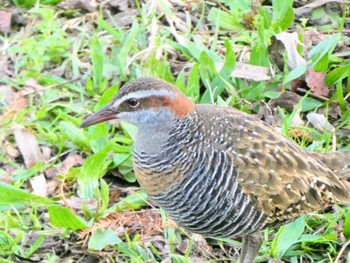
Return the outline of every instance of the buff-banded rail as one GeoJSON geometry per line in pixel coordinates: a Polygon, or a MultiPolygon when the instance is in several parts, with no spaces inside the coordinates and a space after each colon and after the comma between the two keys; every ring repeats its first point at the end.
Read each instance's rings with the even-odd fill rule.
{"type": "Polygon", "coordinates": [[[350,204],[350,183],[344,179],[350,175],[350,151],[325,154],[318,154],[307,151],[284,136],[273,127],[255,117],[232,108],[194,103],[170,83],[151,77],[142,77],[125,84],[106,107],[88,117],[80,126],[85,127],[116,118],[134,125],[138,128],[134,146],[134,171],[141,188],[178,224],[191,232],[214,237],[242,238],[242,246],[240,258],[241,263],[253,263],[263,240],[260,232],[269,227],[283,225],[306,213],[323,209],[333,204],[350,204]]]}

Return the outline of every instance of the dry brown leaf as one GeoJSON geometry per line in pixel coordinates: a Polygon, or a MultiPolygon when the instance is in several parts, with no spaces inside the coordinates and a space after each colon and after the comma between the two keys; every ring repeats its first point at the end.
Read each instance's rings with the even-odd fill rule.
{"type": "Polygon", "coordinates": [[[163,222],[160,215],[159,211],[155,210],[145,209],[145,210],[114,213],[105,218],[103,218],[94,223],[93,226],[83,230],[79,233],[79,238],[84,240],[84,243],[86,243],[88,238],[91,234],[95,233],[97,229],[106,229],[114,231],[118,235],[124,235],[126,231],[126,233],[138,233],[142,235],[141,239],[142,241],[146,240],[150,237],[163,233],[163,222]]]}
{"type": "Polygon", "coordinates": [[[306,81],[308,87],[312,90],[314,94],[321,96],[323,96],[328,97],[329,91],[329,90],[325,83],[325,79],[326,73],[324,72],[316,72],[314,69],[310,68],[309,67],[306,77],[305,81],[306,81]]]}
{"type": "Polygon", "coordinates": [[[33,193],[40,196],[47,197],[47,182],[45,176],[41,174],[42,175],[35,176],[31,178],[30,177],[30,182],[32,190],[33,193]]]}
{"type": "Polygon", "coordinates": [[[23,87],[22,91],[21,91],[23,96],[35,93],[41,93],[44,89],[44,87],[38,83],[36,79],[31,78],[27,80],[26,81],[23,87]]]}
{"type": "Polygon", "coordinates": [[[34,165],[39,162],[43,162],[45,161],[43,155],[41,151],[38,143],[35,136],[28,130],[23,126],[19,124],[14,124],[12,128],[14,132],[15,139],[22,156],[23,156],[24,162],[27,169],[31,168],[34,165]]]}
{"type": "Polygon", "coordinates": [[[309,112],[306,116],[306,117],[311,124],[320,132],[325,132],[323,131],[331,132],[335,132],[335,128],[330,124],[324,115],[317,113],[313,112],[309,112]]]}
{"type": "Polygon", "coordinates": [[[5,182],[3,183],[11,184],[12,182],[11,176],[14,171],[17,171],[15,170],[17,169],[12,166],[8,164],[4,164],[3,163],[2,168],[5,173],[6,174],[0,177],[0,182],[5,182]]]}
{"type": "MultiPolygon", "coordinates": [[[[269,71],[267,67],[258,66],[240,62],[236,62],[236,67],[231,74],[231,76],[236,78],[240,78],[258,81],[266,81],[271,80],[271,76],[269,75],[269,71]]],[[[223,66],[223,63],[215,63],[215,68],[216,66],[217,71],[220,71],[223,66]]]]}
{"type": "Polygon", "coordinates": [[[11,26],[11,24],[12,12],[8,10],[0,10],[0,32],[5,33],[6,33],[10,32],[11,26]]]}
{"type": "Polygon", "coordinates": [[[323,5],[326,4],[333,2],[337,2],[343,4],[350,4],[350,1],[346,0],[315,0],[317,1],[312,1],[312,2],[306,5],[294,9],[294,14],[298,17],[309,13],[314,9],[323,5]]]}
{"type": "Polygon", "coordinates": [[[120,12],[119,12],[113,16],[113,18],[120,27],[125,27],[129,26],[133,23],[134,19],[139,13],[137,10],[133,9],[127,9],[127,10],[120,12]]]}
{"type": "MultiPolygon", "coordinates": [[[[6,55],[0,55],[0,79],[5,79],[9,78],[10,73],[11,75],[9,68],[9,63],[8,56],[6,55]]],[[[0,86],[0,91],[2,88],[0,84],[0,86]]],[[[1,25],[1,21],[0,23],[1,25]]]]}
{"type": "Polygon", "coordinates": [[[313,112],[309,112],[306,116],[308,120],[318,131],[322,132],[326,131],[327,132],[331,132],[332,134],[332,147],[333,151],[336,151],[336,137],[335,130],[334,126],[330,124],[324,115],[313,112]]]}
{"type": "Polygon", "coordinates": [[[72,196],[68,198],[65,198],[64,202],[60,202],[71,209],[81,210],[82,208],[82,204],[89,209],[92,210],[96,209],[98,205],[97,200],[93,199],[82,199],[78,197],[74,196],[72,196]]]}
{"type": "Polygon", "coordinates": [[[6,104],[9,104],[13,102],[16,98],[16,93],[14,89],[8,85],[0,85],[0,98],[2,98],[6,104]]]}
{"type": "Polygon", "coordinates": [[[294,114],[293,118],[291,122],[291,126],[299,127],[303,127],[304,126],[304,122],[301,117],[300,115],[301,111],[301,107],[298,107],[295,114],[294,114]]]}
{"type": "Polygon", "coordinates": [[[338,102],[337,101],[333,101],[335,102],[328,103],[327,107],[322,107],[317,110],[317,113],[322,114],[325,116],[327,115],[330,120],[333,121],[338,120],[342,115],[340,107],[338,102]]]}
{"type": "Polygon", "coordinates": [[[271,61],[275,63],[282,72],[284,65],[284,54],[286,50],[288,58],[287,64],[290,70],[291,70],[302,64],[306,63],[305,59],[299,54],[298,49],[298,45],[302,45],[298,37],[298,34],[295,32],[291,33],[284,32],[274,35],[271,39],[271,45],[269,46],[269,50],[271,61]]]}
{"type": "Polygon", "coordinates": [[[13,159],[19,156],[19,152],[14,146],[14,145],[6,141],[5,142],[4,150],[7,155],[8,156],[13,159]]]}
{"type": "Polygon", "coordinates": [[[269,74],[269,69],[266,67],[259,66],[238,62],[237,61],[236,66],[231,75],[232,77],[247,79],[257,81],[266,81],[271,80],[271,76],[269,74]]]}
{"type": "Polygon", "coordinates": [[[15,92],[10,86],[4,85],[0,85],[0,97],[4,99],[7,104],[8,104],[7,111],[5,111],[3,115],[0,116],[0,120],[8,120],[13,118],[23,109],[27,108],[28,106],[28,99],[24,98],[21,92],[15,92]]]}
{"type": "Polygon", "coordinates": [[[301,96],[293,92],[287,91],[286,92],[282,92],[279,97],[275,99],[271,99],[269,103],[268,104],[272,109],[277,108],[277,106],[285,109],[289,112],[291,112],[293,111],[295,106],[298,104],[301,99],[301,96]]]}
{"type": "Polygon", "coordinates": [[[315,46],[329,37],[329,36],[330,35],[321,33],[315,28],[313,28],[309,30],[304,32],[303,37],[303,44],[307,47],[315,46]]]}

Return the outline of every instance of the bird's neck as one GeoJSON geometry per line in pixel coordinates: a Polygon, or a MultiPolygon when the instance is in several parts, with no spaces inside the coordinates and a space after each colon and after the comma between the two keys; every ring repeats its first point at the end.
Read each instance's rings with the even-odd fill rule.
{"type": "Polygon", "coordinates": [[[172,128],[168,127],[162,127],[158,129],[152,129],[153,127],[151,129],[141,128],[138,129],[137,136],[134,145],[134,150],[137,152],[143,152],[152,155],[160,153],[162,148],[165,144],[169,138],[169,134],[172,128]]]}
{"type": "Polygon", "coordinates": [[[161,114],[159,114],[157,118],[149,118],[149,120],[144,122],[140,125],[138,125],[137,135],[134,144],[134,151],[146,153],[150,155],[159,154],[162,148],[168,140],[170,135],[171,130],[174,129],[175,122],[174,113],[166,110],[161,114]]]}

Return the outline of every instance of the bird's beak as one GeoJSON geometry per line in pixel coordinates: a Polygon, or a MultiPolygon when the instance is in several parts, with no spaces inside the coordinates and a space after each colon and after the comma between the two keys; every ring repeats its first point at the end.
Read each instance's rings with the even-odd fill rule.
{"type": "Polygon", "coordinates": [[[89,116],[81,123],[80,128],[82,128],[90,126],[103,122],[117,118],[117,112],[114,110],[110,109],[109,105],[108,105],[99,111],[89,116]]]}

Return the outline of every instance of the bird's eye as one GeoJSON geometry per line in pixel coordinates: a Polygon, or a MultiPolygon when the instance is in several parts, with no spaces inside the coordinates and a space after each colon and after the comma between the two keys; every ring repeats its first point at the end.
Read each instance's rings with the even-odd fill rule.
{"type": "Polygon", "coordinates": [[[131,107],[135,107],[138,106],[139,102],[137,99],[131,98],[132,99],[128,99],[127,102],[131,107]]]}

